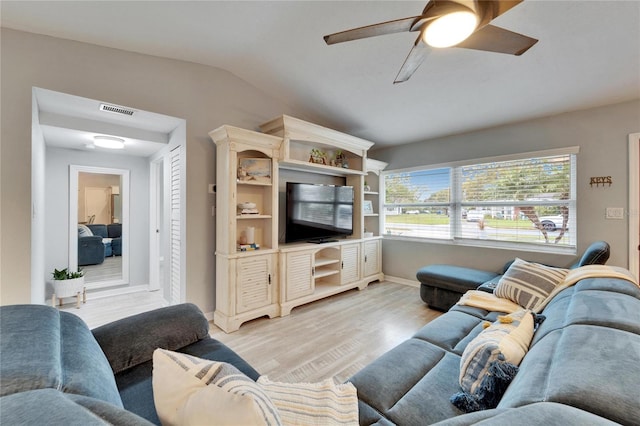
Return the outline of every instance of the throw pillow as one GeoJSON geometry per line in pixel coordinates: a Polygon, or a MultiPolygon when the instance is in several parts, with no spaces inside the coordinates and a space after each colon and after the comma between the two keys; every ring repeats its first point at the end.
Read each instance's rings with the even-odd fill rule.
{"type": "Polygon", "coordinates": [[[164,425],[202,425],[206,424],[227,425],[280,425],[281,421],[276,409],[269,397],[263,392],[259,385],[231,365],[226,363],[202,359],[185,354],[156,348],[153,354],[153,365],[152,382],[155,404],[160,421],[164,425]]]}
{"type": "Polygon", "coordinates": [[[517,372],[518,366],[528,349],[533,336],[535,323],[534,316],[529,310],[521,310],[508,315],[500,316],[497,321],[484,330],[466,346],[461,358],[459,382],[463,392],[456,394],[451,398],[451,402],[462,410],[467,412],[496,407],[505,390],[517,372]]]}
{"type": "Polygon", "coordinates": [[[529,262],[516,258],[500,280],[495,288],[494,293],[497,297],[508,299],[518,304],[524,308],[534,310],[536,306],[544,301],[558,284],[562,283],[569,271],[568,269],[558,268],[543,265],[536,263],[529,262]]]}
{"type": "Polygon", "coordinates": [[[79,224],[78,227],[78,237],[83,237],[92,236],[94,235],[90,229],[90,228],[85,225],[81,224],[79,224]]]}
{"type": "Polygon", "coordinates": [[[332,379],[317,383],[286,383],[270,381],[267,376],[262,376],[258,379],[258,383],[271,399],[277,408],[284,425],[330,425],[343,426],[347,425],[358,426],[358,404],[357,391],[353,383],[348,383],[336,385],[332,379]]]}

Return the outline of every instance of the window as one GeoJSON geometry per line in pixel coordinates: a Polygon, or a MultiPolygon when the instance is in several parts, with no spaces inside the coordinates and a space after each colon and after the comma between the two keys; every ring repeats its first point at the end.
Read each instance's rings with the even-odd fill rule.
{"type": "Polygon", "coordinates": [[[576,244],[575,159],[576,147],[561,152],[529,154],[518,157],[501,158],[497,161],[483,160],[445,167],[440,166],[402,171],[389,171],[384,173],[384,231],[387,236],[441,240],[449,240],[454,242],[495,246],[547,245],[552,244],[560,249],[575,249],[576,244]]]}

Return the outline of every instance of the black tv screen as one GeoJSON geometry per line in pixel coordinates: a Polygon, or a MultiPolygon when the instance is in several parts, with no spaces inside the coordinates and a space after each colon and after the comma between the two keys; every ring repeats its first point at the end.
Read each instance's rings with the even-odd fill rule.
{"type": "Polygon", "coordinates": [[[285,241],[290,242],[301,241],[322,242],[335,237],[353,235],[353,209],[354,191],[352,186],[342,186],[311,184],[287,182],[286,189],[286,218],[285,241]]]}

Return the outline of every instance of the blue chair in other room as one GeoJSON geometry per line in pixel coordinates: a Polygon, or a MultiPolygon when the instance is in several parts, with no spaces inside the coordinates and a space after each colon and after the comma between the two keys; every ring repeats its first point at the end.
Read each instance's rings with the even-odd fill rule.
{"type": "Polygon", "coordinates": [[[108,237],[112,239],[111,243],[112,251],[114,256],[122,256],[122,223],[115,223],[107,225],[108,237]]]}
{"type": "Polygon", "coordinates": [[[78,266],[94,265],[103,263],[105,258],[105,247],[102,240],[102,237],[98,235],[94,235],[86,226],[80,225],[78,227],[78,266]]]}

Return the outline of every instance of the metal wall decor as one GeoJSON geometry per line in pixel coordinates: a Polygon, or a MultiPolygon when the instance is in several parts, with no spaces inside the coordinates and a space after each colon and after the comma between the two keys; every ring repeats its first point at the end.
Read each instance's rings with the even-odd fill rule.
{"type": "Polygon", "coordinates": [[[590,185],[592,188],[594,184],[598,187],[602,184],[604,187],[607,183],[609,187],[610,186],[612,185],[612,177],[610,176],[603,176],[599,177],[591,177],[590,180],[590,185]]]}

